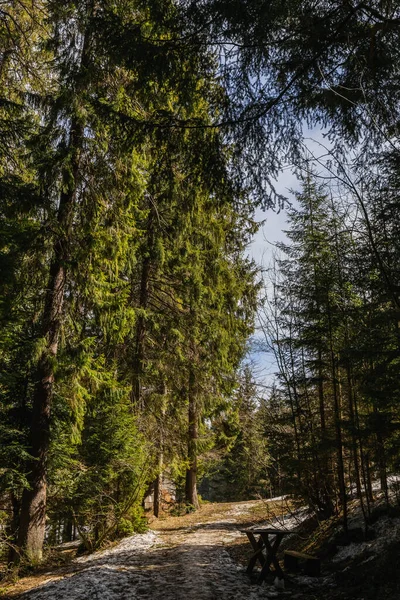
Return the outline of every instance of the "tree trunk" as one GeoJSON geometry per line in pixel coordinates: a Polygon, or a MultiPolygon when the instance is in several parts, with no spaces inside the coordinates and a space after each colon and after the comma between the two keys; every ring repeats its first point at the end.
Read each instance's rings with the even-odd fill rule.
{"type": "MultiPolygon", "coordinates": [[[[67,158],[61,174],[61,190],[57,218],[57,227],[53,244],[53,253],[50,265],[48,282],[42,319],[41,337],[45,340],[45,347],[39,358],[36,371],[36,382],[33,397],[30,430],[30,452],[32,459],[27,465],[27,477],[29,488],[25,488],[22,495],[18,544],[23,554],[35,563],[41,560],[45,534],[47,485],[46,476],[50,437],[50,421],[59,335],[61,327],[68,261],[70,257],[70,242],[72,238],[73,216],[78,186],[79,165],[83,144],[85,125],[76,112],[72,115],[71,122],[67,158]]],[[[80,67],[81,78],[77,86],[77,92],[85,86],[85,75],[88,68],[90,37],[87,31],[83,43],[80,67]]]]}
{"type": "Polygon", "coordinates": [[[367,470],[365,464],[366,460],[361,432],[358,408],[357,397],[355,393],[353,398],[354,402],[354,410],[355,422],[357,430],[358,438],[358,442],[360,450],[360,464],[363,481],[364,486],[367,509],[368,516],[369,518],[371,513],[370,508],[370,502],[371,500],[368,489],[367,470]]]}
{"type": "Polygon", "coordinates": [[[374,502],[374,497],[372,483],[371,470],[371,466],[370,455],[368,451],[365,456],[365,462],[366,480],[366,484],[368,497],[370,501],[370,502],[374,502]]]}
{"type": "MultiPolygon", "coordinates": [[[[161,501],[162,478],[162,471],[160,470],[155,480],[154,485],[154,497],[153,512],[154,516],[158,518],[160,513],[161,501]]],[[[162,467],[162,456],[160,453],[159,464],[160,468],[160,462],[162,467]]]]}
{"type": "MultiPolygon", "coordinates": [[[[279,341],[278,335],[276,334],[277,343],[274,347],[275,356],[277,361],[280,372],[284,379],[288,395],[294,430],[295,443],[297,452],[296,469],[296,473],[298,481],[298,485],[300,485],[301,479],[300,463],[302,459],[302,455],[297,421],[298,403],[296,389],[292,390],[291,377],[279,341]]],[[[293,371],[292,357],[291,353],[291,365],[293,371]]],[[[295,385],[294,380],[292,385],[295,385]]],[[[300,430],[301,428],[301,422],[300,424],[300,430]]]]}
{"type": "Polygon", "coordinates": [[[189,421],[188,434],[188,461],[189,465],[186,471],[186,478],[185,497],[186,503],[198,510],[199,506],[197,492],[197,454],[198,432],[199,429],[198,424],[199,415],[198,414],[198,406],[195,387],[195,375],[192,368],[189,375],[189,402],[188,417],[189,421]]]}
{"type": "Polygon", "coordinates": [[[67,517],[63,522],[62,541],[65,542],[71,542],[73,539],[73,522],[72,517],[67,517]]]}
{"type": "Polygon", "coordinates": [[[334,373],[336,371],[338,378],[337,383],[334,383],[334,410],[335,418],[336,440],[337,447],[338,469],[338,475],[341,505],[343,513],[343,529],[347,534],[348,528],[348,513],[346,489],[345,478],[345,473],[343,453],[342,428],[341,425],[341,407],[342,403],[341,398],[341,388],[338,369],[334,369],[334,373]]]}
{"type": "Polygon", "coordinates": [[[167,389],[164,380],[162,383],[162,399],[161,414],[162,416],[160,425],[159,436],[159,441],[158,470],[158,474],[155,482],[154,489],[154,503],[153,512],[155,517],[159,517],[161,507],[162,487],[162,479],[164,456],[164,433],[163,429],[164,425],[164,421],[166,410],[166,399],[167,389]]]}
{"type": "Polygon", "coordinates": [[[362,510],[364,515],[364,508],[362,496],[362,492],[360,471],[358,454],[356,430],[356,425],[353,398],[354,395],[351,368],[348,361],[346,366],[347,380],[348,402],[349,410],[350,424],[351,430],[352,450],[355,474],[355,480],[357,492],[357,496],[360,500],[362,510]]]}
{"type": "Polygon", "coordinates": [[[154,483],[154,497],[153,512],[154,516],[158,518],[160,513],[161,505],[162,492],[163,472],[163,462],[164,458],[163,449],[163,441],[161,438],[160,443],[160,449],[158,459],[158,473],[156,479],[154,483]]]}
{"type": "Polygon", "coordinates": [[[339,375],[339,369],[333,345],[333,335],[330,308],[328,304],[329,341],[331,360],[332,384],[333,390],[334,412],[334,416],[336,439],[337,461],[337,473],[339,486],[340,502],[343,513],[343,528],[346,534],[348,530],[347,511],[347,501],[345,479],[345,474],[343,452],[342,430],[341,419],[341,389],[339,375]]]}
{"type": "Polygon", "coordinates": [[[324,387],[323,376],[322,357],[322,353],[321,348],[318,348],[318,388],[319,408],[320,418],[321,438],[325,440],[326,434],[326,425],[325,408],[324,387]]]}
{"type": "Polygon", "coordinates": [[[29,464],[28,482],[31,488],[23,490],[21,508],[19,538],[17,543],[31,561],[40,561],[42,557],[42,550],[45,532],[46,506],[46,480],[47,460],[50,437],[50,416],[54,379],[54,365],[57,352],[59,332],[61,321],[65,280],[64,268],[59,251],[61,244],[57,244],[55,255],[52,266],[44,315],[45,326],[44,336],[47,341],[46,348],[39,361],[37,372],[37,381],[34,394],[30,434],[30,453],[33,459],[29,464]]]}
{"type": "MultiPolygon", "coordinates": [[[[386,504],[389,505],[388,485],[387,480],[387,474],[386,453],[385,446],[384,437],[380,428],[380,425],[377,425],[375,434],[376,438],[377,458],[379,472],[380,483],[381,491],[384,493],[386,504]]],[[[376,419],[376,423],[379,423],[379,412],[376,406],[374,406],[374,414],[376,419]]]]}
{"type": "Polygon", "coordinates": [[[20,507],[20,502],[16,495],[11,490],[10,495],[10,501],[12,514],[11,521],[8,527],[7,531],[7,535],[10,543],[8,551],[8,564],[11,565],[17,561],[17,551],[16,551],[18,531],[19,529],[20,507]]]}
{"type": "MultiPolygon", "coordinates": [[[[143,409],[142,388],[142,382],[144,366],[146,330],[146,320],[144,315],[140,314],[137,321],[135,346],[133,362],[133,381],[132,392],[133,404],[137,410],[143,409]]],[[[150,289],[149,289],[151,268],[153,259],[152,255],[154,243],[154,208],[152,207],[148,216],[147,223],[147,245],[145,255],[143,259],[142,268],[140,279],[139,308],[146,310],[148,305],[150,289]]]]}
{"type": "Polygon", "coordinates": [[[329,465],[329,454],[327,448],[326,420],[325,409],[325,400],[323,374],[323,365],[322,352],[321,348],[318,348],[318,393],[319,405],[320,427],[320,438],[322,445],[321,453],[322,487],[322,501],[324,508],[322,516],[328,518],[334,514],[334,508],[332,483],[329,465]]]}
{"type": "MultiPolygon", "coordinates": [[[[133,395],[133,403],[137,410],[143,409],[142,402],[142,382],[144,359],[144,348],[146,332],[146,324],[145,317],[141,314],[138,318],[136,328],[136,339],[133,363],[133,374],[134,378],[132,391],[133,395]]],[[[140,308],[144,309],[147,307],[148,295],[148,283],[150,267],[150,262],[148,258],[144,260],[141,279],[140,302],[140,308]]]]}
{"type": "Polygon", "coordinates": [[[62,316],[66,277],[66,266],[69,256],[69,243],[71,236],[72,218],[76,195],[76,187],[83,134],[83,126],[76,117],[71,124],[70,140],[72,175],[67,168],[63,174],[63,183],[58,214],[58,234],[54,242],[52,259],[42,320],[42,338],[46,340],[46,344],[38,362],[30,428],[30,452],[32,459],[27,466],[29,488],[24,489],[22,495],[18,544],[23,553],[33,562],[42,560],[42,551],[45,533],[47,484],[46,480],[47,462],[50,439],[50,417],[54,383],[55,367],[62,316]]]}

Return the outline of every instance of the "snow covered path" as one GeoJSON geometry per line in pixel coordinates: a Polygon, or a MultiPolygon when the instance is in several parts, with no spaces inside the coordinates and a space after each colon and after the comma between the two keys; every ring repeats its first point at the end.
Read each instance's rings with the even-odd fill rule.
{"type": "Polygon", "coordinates": [[[252,584],[242,567],[235,564],[224,547],[240,536],[244,544],[247,540],[238,530],[244,526],[245,514],[255,503],[242,504],[230,511],[213,515],[213,519],[203,523],[173,519],[172,525],[165,529],[127,538],[114,548],[74,560],[72,574],[54,575],[18,598],[26,600],[129,600],[138,599],[147,600],[251,600],[277,596],[276,592],[265,587],[252,584]]]}

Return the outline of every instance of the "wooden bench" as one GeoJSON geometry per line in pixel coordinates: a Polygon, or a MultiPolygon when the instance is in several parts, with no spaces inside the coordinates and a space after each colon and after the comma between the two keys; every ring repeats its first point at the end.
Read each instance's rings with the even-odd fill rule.
{"type": "Polygon", "coordinates": [[[308,554],[295,551],[285,550],[284,553],[284,564],[285,570],[290,571],[294,571],[298,570],[300,562],[303,568],[306,575],[313,576],[320,576],[320,559],[317,558],[308,554]]]}
{"type": "Polygon", "coordinates": [[[254,552],[249,561],[247,569],[247,574],[251,574],[257,562],[259,562],[261,567],[261,572],[258,578],[260,584],[270,573],[282,579],[284,575],[277,558],[277,554],[279,546],[284,536],[289,534],[290,532],[283,530],[272,528],[254,528],[240,531],[246,534],[254,552]],[[274,570],[269,569],[273,564],[274,570]],[[257,540],[256,536],[260,538],[257,540]]]}

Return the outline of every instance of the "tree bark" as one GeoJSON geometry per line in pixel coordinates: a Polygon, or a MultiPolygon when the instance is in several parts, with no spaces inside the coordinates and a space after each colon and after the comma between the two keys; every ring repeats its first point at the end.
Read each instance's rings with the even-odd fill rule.
{"type": "Polygon", "coordinates": [[[347,501],[343,452],[342,428],[341,421],[341,388],[339,376],[339,369],[333,345],[333,336],[331,315],[329,303],[328,306],[329,340],[330,349],[332,380],[334,408],[334,417],[336,437],[337,463],[337,473],[339,486],[340,502],[343,513],[343,528],[346,534],[348,530],[347,509],[347,501]]]}
{"type": "MultiPolygon", "coordinates": [[[[70,258],[70,243],[73,233],[73,216],[78,187],[80,159],[83,146],[85,124],[76,112],[72,115],[69,136],[69,145],[66,159],[61,175],[61,190],[57,218],[57,229],[54,237],[52,259],[50,265],[47,289],[41,323],[41,336],[45,341],[45,346],[38,360],[32,406],[32,414],[30,426],[30,454],[32,458],[27,465],[27,478],[29,486],[22,491],[18,545],[24,555],[33,562],[41,561],[45,534],[47,483],[46,479],[48,454],[50,441],[50,425],[51,411],[59,337],[61,327],[68,262],[70,258]]],[[[84,37],[79,71],[81,76],[77,85],[77,93],[84,88],[90,52],[90,36],[88,30],[84,37]]],[[[89,10],[94,10],[92,5],[89,10]]]]}
{"type": "Polygon", "coordinates": [[[357,494],[357,495],[360,500],[362,510],[364,515],[364,508],[362,496],[362,492],[360,471],[358,454],[356,430],[356,425],[353,398],[354,394],[353,389],[352,374],[349,362],[348,360],[346,365],[347,381],[348,401],[351,432],[352,448],[357,494]]]}
{"type": "Polygon", "coordinates": [[[69,243],[71,236],[72,218],[76,195],[79,164],[83,135],[83,126],[76,117],[71,124],[70,144],[72,172],[72,181],[66,168],[63,174],[63,190],[61,194],[57,221],[58,229],[53,248],[53,253],[42,319],[42,329],[41,334],[46,343],[38,362],[36,373],[36,383],[34,391],[30,431],[30,454],[32,459],[27,466],[29,488],[25,488],[22,495],[18,544],[23,553],[33,562],[42,560],[42,551],[45,533],[47,484],[46,480],[47,462],[50,440],[50,420],[55,374],[55,368],[62,317],[66,278],[67,263],[69,258],[69,243]]]}
{"type": "Polygon", "coordinates": [[[374,497],[372,483],[371,470],[371,466],[370,455],[368,451],[365,455],[365,463],[366,481],[367,495],[369,499],[370,502],[374,502],[374,497]]]}
{"type": "Polygon", "coordinates": [[[71,516],[70,516],[66,518],[65,518],[63,522],[62,541],[65,542],[71,542],[73,539],[73,521],[71,516]]]}
{"type": "MultiPolygon", "coordinates": [[[[143,409],[142,386],[142,382],[144,367],[145,350],[146,328],[146,320],[144,315],[140,314],[137,321],[135,345],[133,361],[133,381],[132,392],[133,404],[137,410],[143,409]]],[[[148,216],[147,225],[147,244],[146,253],[143,259],[142,268],[140,279],[139,304],[140,309],[146,310],[149,301],[150,287],[150,276],[152,263],[153,259],[152,255],[154,243],[154,208],[152,207],[148,216]]]]}
{"type": "Polygon", "coordinates": [[[162,395],[161,418],[159,434],[159,441],[158,470],[158,474],[155,482],[154,489],[154,505],[153,510],[154,516],[158,518],[161,509],[162,489],[162,480],[164,457],[164,421],[166,410],[166,399],[167,389],[164,380],[162,383],[162,395]]]}
{"type": "MultiPolygon", "coordinates": [[[[380,428],[380,425],[378,425],[375,432],[377,453],[377,459],[379,471],[380,484],[381,490],[384,494],[387,505],[389,505],[388,485],[387,480],[387,473],[386,454],[384,437],[380,428]]],[[[379,423],[379,413],[378,409],[375,405],[373,409],[376,423],[379,423]]]]}
{"type": "MultiPolygon", "coordinates": [[[[162,480],[162,471],[160,470],[155,480],[154,485],[154,497],[153,512],[154,516],[158,518],[160,513],[161,503],[162,480]]],[[[162,454],[160,454],[159,461],[159,469],[161,464],[161,470],[162,468],[162,454]]]]}
{"type": "Polygon", "coordinates": [[[20,510],[20,502],[18,498],[12,490],[10,493],[10,502],[12,514],[11,521],[8,527],[7,534],[10,543],[8,551],[8,564],[11,565],[17,561],[17,557],[18,555],[16,549],[18,532],[19,528],[20,510]]]}
{"type": "Polygon", "coordinates": [[[198,412],[198,407],[197,396],[195,388],[195,374],[191,368],[189,376],[189,397],[188,418],[189,422],[188,431],[188,461],[189,465],[186,472],[186,478],[185,497],[186,503],[197,509],[199,508],[199,504],[197,492],[197,448],[199,431],[198,422],[199,417],[198,412]]]}

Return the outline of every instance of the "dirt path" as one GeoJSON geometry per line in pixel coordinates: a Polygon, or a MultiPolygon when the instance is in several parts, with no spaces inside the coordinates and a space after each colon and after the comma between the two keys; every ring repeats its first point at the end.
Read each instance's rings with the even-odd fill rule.
{"type": "Polygon", "coordinates": [[[67,571],[44,574],[36,581],[32,578],[28,588],[16,586],[9,597],[31,600],[130,600],[137,599],[146,600],[255,600],[259,598],[276,597],[276,592],[268,586],[258,586],[251,582],[245,572],[244,566],[232,559],[232,552],[226,551],[237,544],[242,545],[246,553],[246,538],[238,530],[260,520],[266,513],[265,503],[255,502],[207,505],[198,513],[159,521],[153,525],[157,529],[124,540],[114,548],[86,557],[75,559],[67,571]]]}

